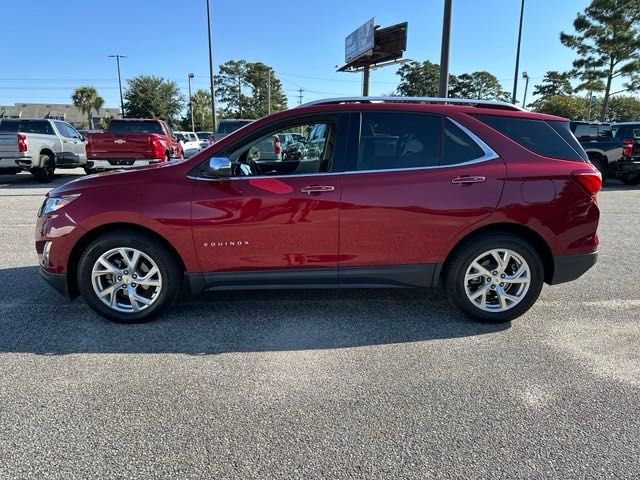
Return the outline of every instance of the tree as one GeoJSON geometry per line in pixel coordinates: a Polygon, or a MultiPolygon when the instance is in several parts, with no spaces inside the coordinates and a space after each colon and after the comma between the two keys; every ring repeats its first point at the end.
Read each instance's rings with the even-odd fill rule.
{"type": "MultiPolygon", "coordinates": [[[[191,102],[192,102],[194,120],[194,124],[196,131],[212,131],[211,102],[211,96],[209,92],[203,89],[198,89],[192,96],[191,102]]],[[[191,109],[187,108],[186,114],[181,121],[180,125],[181,129],[187,130],[191,130],[192,126],[191,119],[191,109]]]]}
{"type": "Polygon", "coordinates": [[[484,71],[479,71],[468,74],[466,73],[453,78],[450,88],[450,96],[459,98],[486,99],[508,101],[511,94],[504,91],[497,78],[491,73],[484,71]]]}
{"type": "Polygon", "coordinates": [[[619,122],[628,121],[634,121],[640,119],[640,99],[632,96],[618,95],[620,96],[614,96],[610,98],[609,107],[607,114],[607,120],[619,122]]]}
{"type": "Polygon", "coordinates": [[[401,78],[397,89],[397,94],[403,96],[427,96],[434,97],[438,96],[439,90],[439,65],[433,63],[427,60],[423,62],[410,61],[398,69],[397,74],[401,78]]]}
{"type": "Polygon", "coordinates": [[[244,60],[232,60],[220,65],[220,73],[215,77],[216,85],[216,95],[225,106],[221,113],[224,117],[243,118],[259,118],[268,114],[269,108],[268,98],[270,89],[271,112],[282,110],[287,107],[287,101],[280,82],[277,78],[273,69],[261,62],[248,62],[244,60]]]}
{"type": "Polygon", "coordinates": [[[73,104],[84,114],[88,115],[88,125],[90,129],[94,129],[94,125],[92,111],[95,110],[97,114],[104,103],[104,99],[98,95],[97,91],[94,87],[88,86],[82,86],[76,89],[75,89],[71,97],[73,104]]]}
{"type": "Polygon", "coordinates": [[[128,80],[128,86],[124,93],[125,103],[125,110],[128,117],[139,118],[159,118],[165,120],[171,125],[175,125],[177,118],[185,103],[184,98],[175,82],[167,80],[161,77],[141,75],[128,80]]]}
{"type": "Polygon", "coordinates": [[[573,89],[569,80],[569,74],[567,73],[555,71],[547,71],[543,78],[542,83],[535,85],[533,92],[533,96],[538,96],[543,98],[555,96],[567,96],[573,94],[573,89]]]}
{"type": "Polygon", "coordinates": [[[563,96],[559,95],[540,98],[533,104],[535,112],[545,113],[575,120],[584,118],[586,109],[588,108],[587,101],[582,98],[574,96],[563,96]]]}
{"type": "Polygon", "coordinates": [[[583,13],[579,13],[573,23],[576,34],[560,33],[560,39],[563,44],[577,52],[578,58],[574,61],[572,74],[583,82],[575,90],[604,91],[604,95],[600,115],[601,122],[605,119],[611,93],[612,80],[618,77],[627,78],[625,89],[637,89],[640,85],[638,78],[640,67],[640,30],[637,25],[640,20],[640,2],[632,0],[593,0],[583,13]]]}

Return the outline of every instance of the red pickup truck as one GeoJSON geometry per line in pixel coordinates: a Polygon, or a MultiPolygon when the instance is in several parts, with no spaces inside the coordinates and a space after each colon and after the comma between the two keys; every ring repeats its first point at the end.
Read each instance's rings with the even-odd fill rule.
{"type": "Polygon", "coordinates": [[[182,148],[169,127],[163,120],[155,119],[113,119],[104,133],[93,133],[87,134],[87,165],[85,169],[87,173],[95,173],[99,171],[145,166],[170,160],[183,158],[182,148]]]}

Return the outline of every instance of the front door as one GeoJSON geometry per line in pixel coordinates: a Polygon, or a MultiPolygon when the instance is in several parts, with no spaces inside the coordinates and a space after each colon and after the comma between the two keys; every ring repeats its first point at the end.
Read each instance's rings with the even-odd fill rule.
{"type": "Polygon", "coordinates": [[[505,163],[484,143],[456,122],[437,115],[397,112],[366,112],[361,115],[361,133],[357,157],[345,175],[340,216],[340,284],[373,283],[430,286],[436,264],[443,261],[454,238],[467,228],[490,214],[499,202],[505,174],[505,163]]]}
{"type": "Polygon", "coordinates": [[[228,158],[232,163],[231,177],[212,179],[200,174],[195,183],[192,210],[192,221],[194,241],[203,272],[270,273],[262,276],[267,282],[284,283],[318,279],[319,284],[337,284],[339,206],[342,174],[333,172],[344,150],[340,134],[341,117],[332,117],[262,129],[215,156],[228,158]],[[324,143],[319,151],[316,144],[307,148],[307,138],[283,149],[278,136],[290,132],[301,132],[307,136],[319,124],[326,125],[324,143]]]}

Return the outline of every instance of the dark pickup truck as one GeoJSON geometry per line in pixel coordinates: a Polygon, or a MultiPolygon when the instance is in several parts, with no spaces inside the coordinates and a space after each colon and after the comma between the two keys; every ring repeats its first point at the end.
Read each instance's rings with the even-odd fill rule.
{"type": "Polygon", "coordinates": [[[571,122],[571,129],[588,155],[590,160],[600,171],[604,180],[608,177],[618,178],[624,183],[630,185],[640,184],[640,121],[635,122],[624,122],[608,124],[603,124],[583,122],[571,122]]]}

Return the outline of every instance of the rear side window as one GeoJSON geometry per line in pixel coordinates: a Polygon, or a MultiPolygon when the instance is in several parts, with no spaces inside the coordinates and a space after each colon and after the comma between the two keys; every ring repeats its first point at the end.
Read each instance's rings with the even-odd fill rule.
{"type": "Polygon", "coordinates": [[[0,133],[22,133],[41,134],[54,135],[53,129],[50,123],[45,120],[20,120],[16,121],[12,120],[5,120],[0,123],[0,133]]]}
{"type": "Polygon", "coordinates": [[[367,112],[362,114],[361,134],[359,148],[357,170],[377,170],[411,168],[431,166],[438,166],[441,148],[442,117],[421,114],[386,112],[367,112]]]}
{"type": "Polygon", "coordinates": [[[140,134],[154,134],[163,135],[165,134],[159,122],[155,121],[111,121],[106,131],[110,133],[121,134],[131,133],[140,134]]]}
{"type": "Polygon", "coordinates": [[[465,132],[451,121],[447,119],[445,122],[444,135],[444,142],[443,153],[441,165],[453,165],[468,162],[483,157],[485,153],[465,132]]]}
{"type": "Polygon", "coordinates": [[[586,160],[587,156],[569,129],[569,123],[562,121],[548,121],[488,115],[478,115],[477,118],[486,124],[533,152],[540,155],[553,158],[576,161],[577,160],[586,160]]]}

